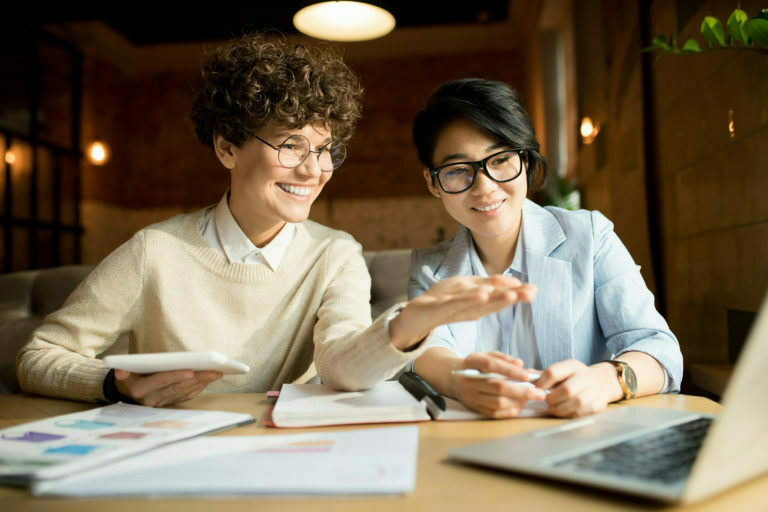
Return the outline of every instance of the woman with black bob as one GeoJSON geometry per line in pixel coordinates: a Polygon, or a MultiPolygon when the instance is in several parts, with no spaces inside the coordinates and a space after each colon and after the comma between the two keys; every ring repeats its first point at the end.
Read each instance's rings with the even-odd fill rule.
{"type": "Polygon", "coordinates": [[[656,393],[679,391],[682,374],[682,356],[676,339],[654,305],[654,300],[633,260],[613,230],[612,223],[597,211],[569,211],[554,207],[540,207],[525,197],[543,185],[547,169],[527,113],[515,92],[504,83],[480,79],[464,79],[446,82],[434,92],[414,121],[413,136],[428,189],[461,226],[452,239],[413,253],[408,297],[418,297],[436,283],[457,276],[511,276],[538,288],[535,302],[521,302],[478,320],[455,322],[436,328],[425,352],[414,362],[414,368],[440,393],[460,399],[471,408],[495,418],[515,417],[527,400],[546,400],[549,413],[558,416],[579,416],[603,410],[609,402],[656,393]],[[534,386],[500,378],[480,379],[451,373],[463,369],[473,369],[525,382],[535,380],[534,386]]]}
{"type": "Polygon", "coordinates": [[[156,407],[186,401],[201,392],[266,392],[288,382],[305,382],[316,375],[327,385],[341,389],[362,389],[390,377],[424,351],[423,342],[433,328],[452,319],[473,319],[531,297],[531,288],[512,278],[461,277],[436,284],[417,299],[394,306],[371,323],[369,300],[370,280],[359,244],[350,236],[307,220],[311,205],[345,159],[346,145],[360,116],[362,91],[359,81],[331,47],[310,48],[279,36],[269,37],[257,34],[230,42],[205,56],[191,114],[199,141],[210,148],[230,175],[230,186],[216,206],[174,217],[141,230],[104,260],[71,295],[60,310],[48,316],[17,356],[19,384],[27,392],[87,401],[132,401],[156,407]],[[224,376],[216,372],[187,370],[140,375],[120,370],[110,371],[96,356],[108,349],[122,333],[130,333],[132,353],[207,350],[218,350],[251,366],[249,374],[224,376]]]}

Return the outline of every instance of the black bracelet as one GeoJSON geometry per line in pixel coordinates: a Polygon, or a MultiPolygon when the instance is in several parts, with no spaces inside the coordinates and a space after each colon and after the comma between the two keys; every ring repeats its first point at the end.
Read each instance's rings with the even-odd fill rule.
{"type": "Polygon", "coordinates": [[[107,402],[112,403],[122,402],[126,403],[135,404],[138,403],[131,398],[121,393],[117,388],[114,375],[114,369],[110,369],[103,381],[103,393],[107,402]]]}

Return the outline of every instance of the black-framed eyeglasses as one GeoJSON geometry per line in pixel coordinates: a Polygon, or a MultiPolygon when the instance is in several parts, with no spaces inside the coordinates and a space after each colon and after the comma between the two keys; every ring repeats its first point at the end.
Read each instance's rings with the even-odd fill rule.
{"type": "Polygon", "coordinates": [[[259,137],[255,133],[248,131],[254,138],[267,145],[278,152],[278,159],[281,165],[287,168],[295,168],[301,165],[311,153],[315,153],[321,170],[324,172],[332,172],[342,164],[346,157],[346,146],[343,142],[333,140],[315,150],[311,149],[310,141],[304,136],[300,134],[291,135],[284,140],[281,144],[276,146],[259,137]]]}
{"type": "Polygon", "coordinates": [[[522,148],[513,148],[497,152],[479,161],[451,163],[429,170],[431,176],[437,180],[442,190],[449,194],[455,194],[463,192],[469,189],[473,186],[479,169],[483,169],[484,173],[492,180],[500,183],[512,181],[521,175],[526,159],[526,150],[522,148]]]}

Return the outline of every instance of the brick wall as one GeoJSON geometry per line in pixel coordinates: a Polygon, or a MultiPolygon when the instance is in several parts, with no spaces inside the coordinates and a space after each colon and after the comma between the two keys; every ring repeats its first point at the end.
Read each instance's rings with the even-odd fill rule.
{"type": "MultiPolygon", "coordinates": [[[[672,56],[661,59],[653,66],[653,89],[663,213],[663,233],[665,245],[665,276],[669,322],[680,338],[687,362],[727,362],[728,311],[757,311],[768,287],[768,104],[768,56],[746,52],[720,51],[707,54],[682,57],[672,56]]],[[[677,33],[679,41],[698,34],[701,21],[705,15],[714,15],[724,22],[738,3],[714,0],[705,3],[689,20],[681,20],[673,2],[655,1],[651,11],[652,33],[677,33]]],[[[766,6],[762,2],[743,1],[740,6],[751,16],[766,6]]]]}
{"type": "MultiPolygon", "coordinates": [[[[680,341],[687,367],[703,362],[728,362],[729,311],[756,312],[768,288],[768,80],[768,56],[723,50],[702,55],[663,57],[651,66],[651,104],[644,107],[638,9],[634,2],[587,0],[577,3],[577,34],[581,34],[579,62],[579,116],[588,115],[605,124],[597,142],[580,148],[578,173],[587,208],[599,208],[616,222],[616,230],[642,268],[647,283],[654,290],[653,273],[649,272],[650,244],[646,198],[647,172],[659,190],[661,258],[667,320],[680,341]],[[656,150],[656,161],[647,161],[643,146],[643,108],[653,109],[651,132],[656,150]]],[[[659,0],[650,4],[650,34],[676,34],[679,41],[698,36],[703,17],[711,14],[724,21],[738,3],[715,0],[700,3],[690,12],[691,3],[659,0]]],[[[740,6],[752,16],[764,5],[748,0],[740,6]]]]}
{"type": "Polygon", "coordinates": [[[577,169],[579,185],[582,191],[583,207],[600,211],[614,222],[616,232],[638,265],[649,288],[655,292],[656,282],[651,256],[647,201],[643,122],[643,102],[640,28],[636,3],[593,0],[575,3],[579,118],[587,116],[600,126],[600,132],[592,144],[580,144],[577,169]]]}
{"type": "MultiPolygon", "coordinates": [[[[83,259],[90,264],[98,262],[139,228],[179,212],[190,211],[217,202],[228,186],[228,175],[211,152],[199,143],[187,115],[192,101],[188,91],[199,71],[199,58],[204,45],[189,45],[174,67],[126,64],[124,56],[112,57],[86,52],[83,88],[83,140],[102,139],[109,141],[113,151],[111,161],[102,167],[86,164],[83,173],[83,259]]],[[[380,56],[349,56],[348,63],[359,75],[366,91],[363,116],[349,150],[349,157],[324,190],[310,218],[350,233],[369,250],[425,246],[450,236],[458,226],[444,211],[440,203],[427,193],[411,137],[412,119],[434,88],[449,79],[474,75],[509,82],[526,98],[526,79],[520,49],[510,48],[508,39],[497,47],[455,50],[443,49],[436,53],[382,51],[380,56]]],[[[141,60],[163,59],[166,47],[141,49],[141,60]]]]}

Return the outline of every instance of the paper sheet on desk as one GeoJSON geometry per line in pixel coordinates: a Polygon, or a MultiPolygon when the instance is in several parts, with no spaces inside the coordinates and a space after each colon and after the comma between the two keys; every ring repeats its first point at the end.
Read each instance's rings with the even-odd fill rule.
{"type": "Polygon", "coordinates": [[[82,496],[172,495],[316,494],[393,494],[410,492],[414,489],[418,441],[418,428],[413,426],[348,431],[279,435],[202,437],[174,444],[73,477],[36,483],[31,490],[37,495],[82,496]]]}

